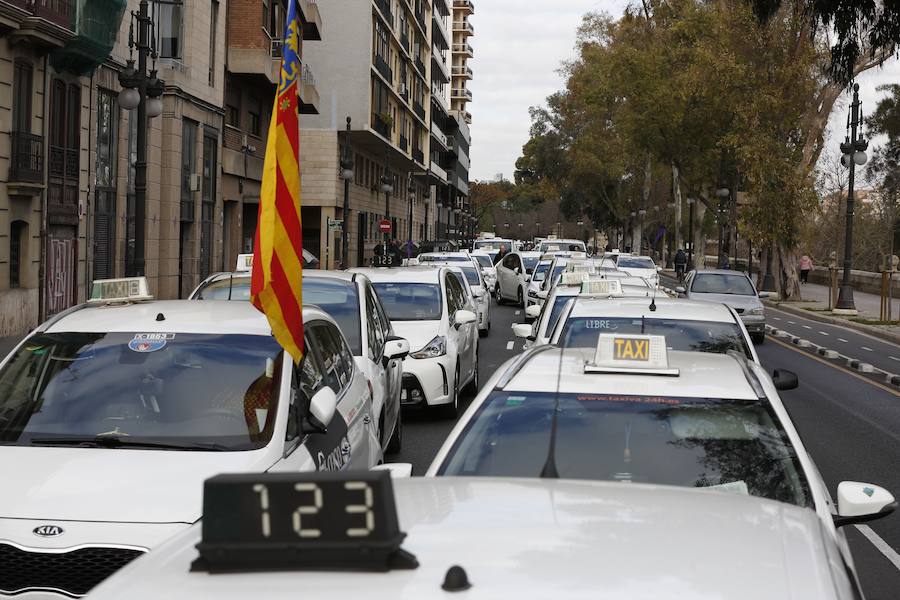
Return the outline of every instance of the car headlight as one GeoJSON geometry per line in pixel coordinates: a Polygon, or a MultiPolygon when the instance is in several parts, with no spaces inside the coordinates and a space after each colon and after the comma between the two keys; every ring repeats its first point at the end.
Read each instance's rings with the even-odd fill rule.
{"type": "Polygon", "coordinates": [[[528,292],[528,296],[531,298],[538,298],[537,290],[533,289],[529,289],[528,292]]]}
{"type": "Polygon", "coordinates": [[[446,354],[446,339],[442,336],[436,336],[420,350],[409,355],[413,358],[418,359],[427,359],[439,357],[446,354]]]}
{"type": "Polygon", "coordinates": [[[751,309],[750,309],[745,312],[745,314],[757,316],[762,315],[764,315],[764,307],[759,307],[751,309]]]}

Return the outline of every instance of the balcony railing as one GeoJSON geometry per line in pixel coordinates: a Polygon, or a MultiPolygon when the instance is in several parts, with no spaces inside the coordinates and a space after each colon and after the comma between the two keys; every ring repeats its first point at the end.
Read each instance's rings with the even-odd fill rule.
{"type": "Polygon", "coordinates": [[[272,58],[281,58],[282,55],[283,39],[275,38],[270,40],[270,54],[272,58]]]}
{"type": "Polygon", "coordinates": [[[28,133],[12,132],[10,136],[11,140],[11,156],[9,180],[15,182],[42,183],[43,179],[43,136],[28,133]]]}
{"type": "Polygon", "coordinates": [[[70,30],[72,29],[73,13],[71,4],[69,0],[32,0],[30,9],[36,16],[41,17],[59,26],[70,30]]]}
{"type": "Polygon", "coordinates": [[[402,135],[401,135],[399,139],[399,146],[401,150],[406,151],[408,146],[408,141],[406,137],[402,135]]]}
{"type": "Polygon", "coordinates": [[[377,71],[389,82],[393,82],[393,76],[391,67],[388,64],[382,57],[376,55],[375,60],[375,66],[377,71]]]}
{"type": "Polygon", "coordinates": [[[468,101],[472,101],[472,93],[470,90],[462,88],[457,88],[452,90],[451,97],[455,99],[464,99],[468,101]]]}
{"type": "Polygon", "coordinates": [[[454,65],[452,68],[452,75],[466,77],[470,79],[473,78],[473,72],[471,68],[466,65],[454,65]]]}
{"type": "Polygon", "coordinates": [[[473,49],[471,45],[467,43],[457,43],[453,45],[452,49],[454,53],[459,53],[466,54],[471,57],[473,54],[473,49]]]}
{"type": "Polygon", "coordinates": [[[420,119],[425,120],[425,111],[423,106],[417,101],[413,101],[413,109],[416,115],[418,115],[420,119]]]}
{"type": "Polygon", "coordinates": [[[389,24],[389,25],[393,23],[393,16],[390,4],[390,0],[375,0],[376,7],[378,7],[382,14],[389,24]]]}
{"type": "Polygon", "coordinates": [[[372,113],[372,126],[374,130],[383,136],[389,138],[390,136],[390,127],[386,121],[377,113],[372,113]]]}
{"type": "Polygon", "coordinates": [[[415,17],[418,22],[420,25],[423,31],[427,31],[427,27],[425,17],[423,12],[415,12],[415,17]]]}
{"type": "Polygon", "coordinates": [[[474,13],[474,4],[472,0],[453,0],[453,7],[456,8],[468,10],[469,12],[474,13]]]}
{"type": "Polygon", "coordinates": [[[422,150],[413,148],[412,152],[412,156],[415,161],[421,164],[424,164],[424,154],[422,150]]]}
{"type": "Polygon", "coordinates": [[[410,40],[406,31],[401,34],[401,44],[406,51],[410,53],[411,49],[410,40]]]}
{"type": "Polygon", "coordinates": [[[301,82],[305,84],[315,86],[317,82],[316,78],[313,72],[308,63],[302,63],[301,70],[301,82]]]}
{"type": "Polygon", "coordinates": [[[425,66],[421,59],[417,56],[414,61],[415,67],[419,72],[424,79],[427,76],[425,66]]]}
{"type": "Polygon", "coordinates": [[[453,32],[461,32],[465,33],[469,35],[474,35],[474,27],[469,21],[465,20],[466,21],[455,21],[453,24],[453,32]]]}

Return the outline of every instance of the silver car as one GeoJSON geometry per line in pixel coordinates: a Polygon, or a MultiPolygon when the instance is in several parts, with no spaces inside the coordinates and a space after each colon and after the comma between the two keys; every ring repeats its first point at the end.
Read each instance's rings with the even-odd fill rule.
{"type": "Polygon", "coordinates": [[[769,296],[768,292],[758,292],[751,280],[745,273],[728,270],[695,270],[687,274],[683,285],[675,288],[679,295],[694,300],[700,300],[726,304],[739,314],[754,343],[761,344],[765,341],[765,309],[760,299],[769,296]]]}

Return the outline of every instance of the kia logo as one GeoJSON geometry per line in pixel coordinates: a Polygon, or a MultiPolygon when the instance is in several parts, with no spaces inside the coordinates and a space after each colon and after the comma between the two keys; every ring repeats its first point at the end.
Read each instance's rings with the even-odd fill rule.
{"type": "Polygon", "coordinates": [[[64,530],[62,527],[54,525],[41,525],[43,526],[36,527],[33,531],[34,534],[41,537],[55,537],[63,534],[64,530]]]}

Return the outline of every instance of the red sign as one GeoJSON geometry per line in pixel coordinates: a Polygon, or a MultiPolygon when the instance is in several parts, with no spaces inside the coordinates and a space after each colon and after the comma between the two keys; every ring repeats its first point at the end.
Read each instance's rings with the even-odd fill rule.
{"type": "Polygon", "coordinates": [[[392,229],[392,224],[390,220],[386,219],[382,219],[379,223],[379,228],[380,232],[385,233],[390,233],[392,229]]]}

